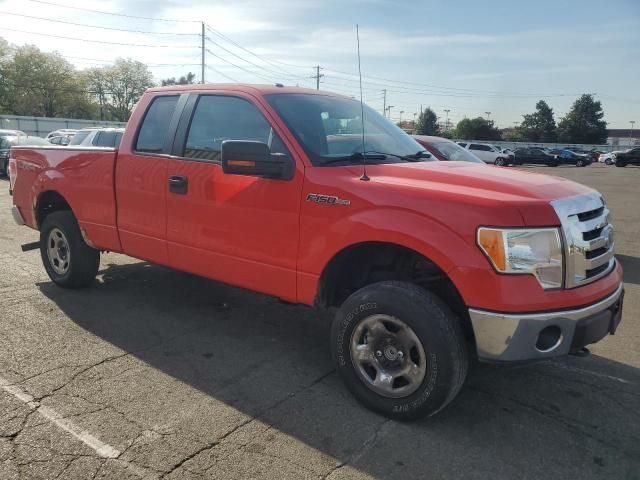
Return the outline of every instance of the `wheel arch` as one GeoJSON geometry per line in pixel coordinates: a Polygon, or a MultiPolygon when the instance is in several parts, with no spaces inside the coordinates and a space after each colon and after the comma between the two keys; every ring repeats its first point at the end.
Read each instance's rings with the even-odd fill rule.
{"type": "Polygon", "coordinates": [[[344,247],[331,258],[322,271],[318,283],[314,305],[322,309],[336,308],[351,294],[363,287],[377,282],[389,280],[398,280],[412,283],[432,292],[444,301],[460,319],[466,339],[474,347],[469,351],[475,351],[475,341],[467,307],[459,290],[445,270],[439,264],[419,251],[401,244],[387,241],[363,241],[344,247]]]}

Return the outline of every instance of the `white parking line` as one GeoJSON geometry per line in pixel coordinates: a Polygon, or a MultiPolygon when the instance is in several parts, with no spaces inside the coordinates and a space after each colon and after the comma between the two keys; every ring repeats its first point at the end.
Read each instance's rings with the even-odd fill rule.
{"type": "MultiPolygon", "coordinates": [[[[24,403],[30,408],[40,414],[46,419],[85,444],[94,450],[98,456],[108,459],[117,459],[121,455],[120,451],[110,445],[105,443],[87,431],[81,428],[73,422],[65,418],[52,408],[42,405],[27,392],[20,387],[0,377],[0,387],[5,391],[24,403]]],[[[125,460],[119,460],[129,469],[141,478],[157,478],[157,475],[151,473],[143,468],[139,467],[130,463],[125,460]]]]}

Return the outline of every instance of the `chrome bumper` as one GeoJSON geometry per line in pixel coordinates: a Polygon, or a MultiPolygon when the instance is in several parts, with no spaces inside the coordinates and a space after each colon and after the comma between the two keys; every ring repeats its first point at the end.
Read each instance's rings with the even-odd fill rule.
{"type": "MultiPolygon", "coordinates": [[[[480,360],[492,362],[504,362],[534,360],[566,355],[574,345],[574,337],[580,321],[589,322],[589,329],[596,321],[606,329],[595,329],[604,335],[596,335],[601,338],[611,331],[610,322],[614,320],[619,321],[620,312],[614,309],[621,308],[618,303],[623,295],[623,284],[621,283],[615,292],[604,299],[586,307],[574,310],[556,311],[531,314],[515,314],[497,313],[474,309],[469,309],[470,316],[475,336],[478,356],[480,360]],[[551,345],[541,348],[537,345],[540,334],[546,327],[558,327],[550,330],[560,333],[558,339],[551,345]]],[[[584,338],[582,330],[577,337],[584,338]]],[[[617,322],[612,328],[617,327],[617,322]]]]}
{"type": "Polygon", "coordinates": [[[24,219],[18,208],[16,206],[12,206],[12,214],[13,218],[17,225],[23,226],[25,224],[24,219]]]}

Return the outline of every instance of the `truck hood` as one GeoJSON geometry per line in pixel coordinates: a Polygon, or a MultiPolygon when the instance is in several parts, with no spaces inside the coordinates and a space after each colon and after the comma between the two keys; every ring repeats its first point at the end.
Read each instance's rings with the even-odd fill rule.
{"type": "Polygon", "coordinates": [[[467,198],[471,202],[504,208],[510,205],[518,209],[526,225],[557,223],[557,218],[550,204],[552,200],[593,192],[590,188],[567,179],[509,168],[504,168],[477,164],[469,162],[443,161],[377,165],[368,165],[367,170],[372,182],[379,182],[391,186],[411,188],[416,193],[421,190],[446,192],[451,195],[467,198]]]}

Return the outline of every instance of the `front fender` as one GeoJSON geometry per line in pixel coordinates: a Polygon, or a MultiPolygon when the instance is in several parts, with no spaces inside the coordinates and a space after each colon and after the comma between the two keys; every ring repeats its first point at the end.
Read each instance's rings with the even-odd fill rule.
{"type": "Polygon", "coordinates": [[[382,242],[394,244],[411,249],[421,254],[433,262],[448,275],[458,265],[468,265],[490,267],[475,245],[474,230],[465,233],[454,230],[442,222],[410,210],[399,208],[382,208],[378,207],[359,211],[328,224],[321,226],[321,218],[303,217],[301,224],[301,245],[298,265],[299,279],[298,286],[300,301],[308,304],[313,303],[321,274],[333,257],[346,248],[364,242],[382,242]]]}

